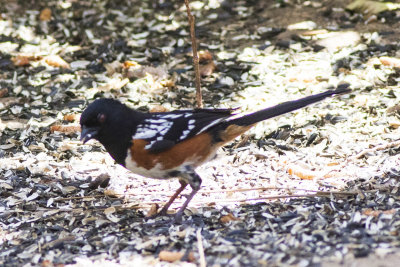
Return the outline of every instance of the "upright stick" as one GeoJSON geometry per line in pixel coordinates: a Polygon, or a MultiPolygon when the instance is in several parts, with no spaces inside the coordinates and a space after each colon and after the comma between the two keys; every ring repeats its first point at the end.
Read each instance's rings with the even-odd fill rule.
{"type": "Polygon", "coordinates": [[[197,51],[197,44],[195,34],[195,19],[193,15],[191,13],[189,5],[189,0],[184,0],[187,9],[188,19],[190,27],[190,33],[192,46],[193,58],[193,62],[195,73],[196,96],[197,107],[202,109],[203,105],[202,101],[201,84],[200,80],[199,63],[199,59],[197,51]]]}

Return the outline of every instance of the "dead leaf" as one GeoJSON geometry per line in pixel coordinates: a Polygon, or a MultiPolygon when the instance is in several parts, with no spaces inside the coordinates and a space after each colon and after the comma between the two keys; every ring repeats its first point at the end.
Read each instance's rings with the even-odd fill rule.
{"type": "Polygon", "coordinates": [[[1,89],[0,90],[0,98],[3,97],[8,93],[8,89],[7,88],[3,88],[1,89]]]}
{"type": "Polygon", "coordinates": [[[199,61],[200,63],[203,62],[207,62],[213,60],[213,56],[212,53],[207,50],[202,50],[198,52],[199,61]]]}
{"type": "Polygon", "coordinates": [[[224,224],[226,224],[233,221],[239,221],[240,219],[236,217],[231,213],[230,213],[226,215],[225,215],[220,218],[220,222],[224,224]]]}
{"type": "Polygon", "coordinates": [[[49,8],[45,8],[41,11],[39,19],[42,21],[49,21],[51,19],[52,13],[51,9],[49,8]]]}
{"type": "Polygon", "coordinates": [[[158,208],[159,210],[159,205],[156,203],[154,203],[152,204],[150,209],[146,215],[146,217],[151,217],[157,214],[158,208]]]}
{"type": "Polygon", "coordinates": [[[81,129],[79,125],[54,125],[50,127],[50,132],[52,133],[57,132],[61,132],[67,134],[71,134],[76,133],[81,131],[81,129]]]}
{"type": "Polygon", "coordinates": [[[336,166],[340,164],[339,162],[331,162],[327,163],[327,166],[336,166]]]}
{"type": "Polygon", "coordinates": [[[385,210],[379,210],[367,209],[363,211],[363,214],[367,216],[377,217],[381,214],[387,214],[391,215],[396,213],[396,211],[395,209],[385,210]]]}
{"type": "Polygon", "coordinates": [[[161,84],[164,88],[165,87],[171,88],[175,86],[175,81],[171,79],[165,79],[161,81],[160,82],[160,86],[161,84]]]}
{"type": "Polygon", "coordinates": [[[53,262],[49,260],[43,260],[40,266],[43,267],[53,267],[56,265],[54,264],[53,263],[53,262]]]}
{"type": "Polygon", "coordinates": [[[191,262],[195,262],[196,260],[195,256],[193,252],[189,252],[188,257],[188,261],[191,262]]]}
{"type": "Polygon", "coordinates": [[[310,170],[307,170],[303,169],[298,166],[291,166],[288,168],[288,172],[291,176],[292,175],[299,177],[300,179],[307,180],[311,180],[315,178],[317,174],[315,174],[317,173],[310,170]]]}
{"type": "Polygon", "coordinates": [[[152,108],[150,110],[151,113],[158,112],[168,112],[169,110],[163,106],[159,105],[155,106],[152,108]]]}
{"type": "Polygon", "coordinates": [[[400,68],[400,59],[392,57],[380,57],[379,59],[380,61],[383,65],[393,67],[400,68]]]}
{"type": "Polygon", "coordinates": [[[126,68],[128,68],[133,66],[137,67],[135,66],[140,66],[140,64],[134,61],[126,61],[123,63],[123,67],[126,68]]]}
{"type": "Polygon", "coordinates": [[[54,67],[59,67],[63,68],[68,69],[70,68],[69,64],[63,59],[60,56],[56,55],[48,55],[50,56],[46,56],[44,59],[47,64],[54,67]]]}
{"type": "Polygon", "coordinates": [[[173,262],[181,260],[181,259],[184,255],[184,253],[182,252],[176,252],[166,251],[164,250],[159,253],[159,259],[162,261],[173,262]]]}
{"type": "Polygon", "coordinates": [[[120,197],[120,193],[119,195],[115,190],[110,189],[106,189],[105,191],[104,189],[104,195],[107,196],[111,197],[116,198],[120,197]]]}
{"type": "Polygon", "coordinates": [[[212,61],[207,64],[205,65],[200,65],[199,67],[200,75],[203,76],[209,76],[215,71],[216,67],[215,63],[212,61]]]}
{"type": "Polygon", "coordinates": [[[30,64],[30,63],[33,59],[33,58],[28,56],[18,55],[19,56],[12,57],[11,60],[15,66],[25,66],[30,64]]]}
{"type": "Polygon", "coordinates": [[[80,114],[65,114],[63,118],[63,120],[70,122],[72,122],[79,121],[80,119],[80,114]]]}

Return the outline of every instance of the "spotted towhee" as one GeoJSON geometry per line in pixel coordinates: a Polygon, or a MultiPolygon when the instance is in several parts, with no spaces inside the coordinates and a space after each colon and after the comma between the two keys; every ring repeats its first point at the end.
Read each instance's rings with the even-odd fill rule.
{"type": "Polygon", "coordinates": [[[181,221],[183,212],[200,187],[202,180],[195,170],[197,167],[213,158],[218,148],[245,132],[259,122],[312,104],[332,95],[346,93],[351,91],[345,86],[318,94],[292,101],[285,102],[247,115],[235,115],[231,109],[207,109],[179,110],[170,112],[144,113],[132,109],[116,100],[110,99],[99,99],[90,104],[82,114],[80,121],[82,131],[81,140],[85,143],[92,138],[98,140],[115,160],[115,161],[131,171],[142,176],[160,179],[178,178],[181,186],[157,215],[166,215],[169,207],[189,183],[192,189],[186,200],[175,216],[176,221],[181,221]]]}

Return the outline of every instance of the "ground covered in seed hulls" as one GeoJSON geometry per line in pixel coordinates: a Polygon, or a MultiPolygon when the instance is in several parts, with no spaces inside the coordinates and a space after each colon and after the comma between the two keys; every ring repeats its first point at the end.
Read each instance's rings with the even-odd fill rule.
{"type": "MultiPolygon", "coordinates": [[[[398,188],[400,175],[399,90],[400,60],[400,15],[398,11],[387,11],[377,14],[352,12],[345,9],[349,1],[228,1],[216,0],[192,2],[202,63],[204,105],[211,108],[241,107],[241,112],[250,112],[291,99],[295,99],[347,83],[354,89],[350,94],[328,99],[312,106],[262,123],[220,151],[219,157],[198,170],[203,179],[202,189],[192,201],[181,225],[170,224],[167,218],[145,219],[158,205],[162,205],[180,184],[176,181],[152,180],[137,176],[116,165],[100,145],[93,141],[83,145],[79,140],[79,115],[88,103],[99,97],[114,97],[134,108],[146,111],[159,111],[194,107],[195,94],[189,31],[184,1],[105,1],[44,1],[0,0],[0,266],[82,266],[92,264],[108,266],[185,266],[204,265],[203,256],[208,266],[334,266],[339,265],[370,266],[399,261],[400,209],[398,188]]],[[[173,207],[177,208],[184,201],[181,197],[173,207]]]]}

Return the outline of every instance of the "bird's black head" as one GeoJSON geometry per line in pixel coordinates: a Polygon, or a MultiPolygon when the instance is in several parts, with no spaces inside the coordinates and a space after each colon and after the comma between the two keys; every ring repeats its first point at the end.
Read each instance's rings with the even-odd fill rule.
{"type": "Polygon", "coordinates": [[[126,154],[126,152],[130,144],[133,130],[135,129],[135,125],[139,122],[143,114],[135,111],[129,108],[125,105],[114,99],[98,99],[89,105],[83,112],[80,119],[81,129],[81,140],[84,144],[91,139],[95,139],[102,143],[106,149],[118,163],[123,164],[126,154]]]}
{"type": "Polygon", "coordinates": [[[105,129],[109,127],[112,123],[121,109],[127,108],[117,100],[109,99],[98,99],[89,105],[84,111],[81,116],[80,122],[82,131],[81,132],[81,140],[84,144],[91,139],[95,139],[100,140],[105,129]]]}

